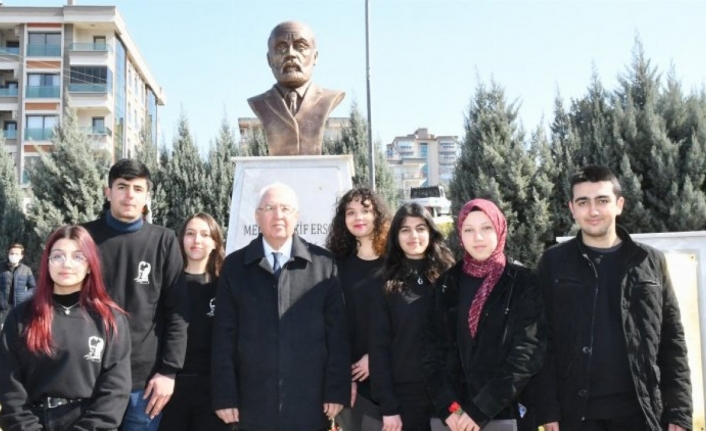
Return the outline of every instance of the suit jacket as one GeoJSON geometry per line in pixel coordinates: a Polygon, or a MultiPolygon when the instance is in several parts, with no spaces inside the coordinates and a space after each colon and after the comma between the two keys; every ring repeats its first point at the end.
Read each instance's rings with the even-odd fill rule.
{"type": "Polygon", "coordinates": [[[325,123],[330,113],[344,99],[345,93],[340,91],[323,89],[312,82],[302,99],[296,115],[292,115],[285,101],[275,86],[266,92],[248,99],[250,107],[260,120],[266,133],[270,155],[280,156],[297,155],[321,155],[323,135],[325,123]]]}
{"type": "Polygon", "coordinates": [[[278,280],[264,254],[261,234],[248,245],[229,255],[225,260],[216,295],[212,350],[212,385],[214,409],[239,408],[240,428],[252,431],[308,431],[326,428],[327,421],[322,409],[325,402],[347,404],[350,399],[350,356],[342,291],[333,258],[327,251],[294,236],[290,261],[284,263],[278,280]]]}

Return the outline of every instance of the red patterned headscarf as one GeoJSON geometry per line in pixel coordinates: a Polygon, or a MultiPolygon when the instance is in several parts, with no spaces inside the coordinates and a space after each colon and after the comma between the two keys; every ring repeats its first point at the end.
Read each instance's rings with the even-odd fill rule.
{"type": "Polygon", "coordinates": [[[497,247],[487,259],[483,261],[476,260],[466,251],[464,255],[463,272],[472,277],[484,279],[475,295],[469,311],[469,329],[472,337],[475,337],[482,310],[490,294],[502,275],[507,261],[504,251],[507,233],[507,222],[502,212],[493,202],[483,199],[474,199],[465,204],[459,213],[457,226],[459,238],[462,243],[462,225],[469,213],[473,211],[481,211],[489,217],[497,235],[498,239],[497,247]]]}

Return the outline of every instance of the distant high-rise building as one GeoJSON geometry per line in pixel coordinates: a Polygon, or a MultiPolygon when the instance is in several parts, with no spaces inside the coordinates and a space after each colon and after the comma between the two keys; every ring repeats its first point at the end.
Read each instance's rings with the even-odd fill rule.
{"type": "Polygon", "coordinates": [[[157,107],[165,104],[165,95],[152,74],[129,33],[122,17],[115,6],[88,6],[76,5],[70,0],[64,7],[16,7],[0,6],[0,124],[6,140],[5,150],[12,154],[19,170],[21,184],[28,182],[27,168],[39,158],[38,150],[51,151],[52,145],[50,140],[55,125],[60,121],[65,100],[76,110],[78,123],[96,147],[108,150],[114,160],[134,155],[136,146],[140,141],[140,132],[144,125],[150,126],[153,141],[157,143],[159,127],[157,107]]]}
{"type": "Polygon", "coordinates": [[[395,137],[391,143],[387,145],[386,159],[393,172],[398,185],[400,197],[409,198],[410,187],[431,186],[442,185],[447,186],[452,177],[455,164],[459,155],[460,147],[457,136],[444,135],[440,136],[429,134],[427,128],[419,128],[413,134],[395,137]]]}

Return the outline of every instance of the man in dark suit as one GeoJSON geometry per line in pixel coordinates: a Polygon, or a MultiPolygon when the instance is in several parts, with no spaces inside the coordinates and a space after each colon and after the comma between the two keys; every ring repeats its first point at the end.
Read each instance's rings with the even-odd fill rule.
{"type": "Polygon", "coordinates": [[[350,399],[350,357],[342,292],[333,258],[326,250],[306,242],[294,233],[298,216],[297,198],[292,188],[276,182],[262,190],[255,218],[262,233],[248,245],[225,258],[217,292],[213,333],[212,370],[213,405],[217,415],[226,423],[239,422],[239,431],[317,431],[327,429],[328,419],[335,417],[350,399]]]}
{"type": "Polygon", "coordinates": [[[330,113],[344,98],[345,92],[324,89],[311,82],[311,76],[318,57],[315,38],[312,30],[304,24],[296,22],[283,22],[273,29],[268,40],[267,61],[277,81],[271,89],[247,100],[250,106],[260,120],[266,133],[270,155],[282,156],[291,155],[321,155],[321,148],[325,123],[330,113]]]}

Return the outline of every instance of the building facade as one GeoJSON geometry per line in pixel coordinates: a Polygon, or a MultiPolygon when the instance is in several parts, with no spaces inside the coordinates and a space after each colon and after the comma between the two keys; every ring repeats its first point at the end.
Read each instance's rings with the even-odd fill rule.
{"type": "Polygon", "coordinates": [[[443,185],[447,187],[452,177],[455,165],[460,153],[460,146],[457,136],[436,136],[428,132],[427,128],[419,128],[413,134],[395,137],[391,143],[387,145],[386,155],[387,161],[393,172],[399,189],[399,197],[408,198],[412,187],[443,185]]]}
{"type": "Polygon", "coordinates": [[[165,96],[129,34],[122,17],[115,6],[77,6],[70,0],[68,5],[61,7],[16,7],[0,6],[0,123],[5,139],[5,148],[14,158],[22,185],[28,182],[28,170],[39,156],[39,151],[51,151],[54,127],[60,121],[65,102],[75,109],[79,126],[86,134],[96,149],[105,149],[111,153],[114,160],[134,155],[143,126],[150,127],[152,139],[156,144],[159,132],[158,107],[165,104],[165,96]]]}

